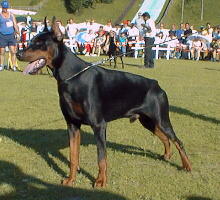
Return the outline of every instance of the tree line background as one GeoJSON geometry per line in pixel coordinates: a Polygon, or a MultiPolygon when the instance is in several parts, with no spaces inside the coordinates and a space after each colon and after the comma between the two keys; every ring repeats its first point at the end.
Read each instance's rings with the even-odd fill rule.
{"type": "Polygon", "coordinates": [[[65,4],[65,8],[66,7],[68,13],[74,13],[79,12],[81,8],[87,8],[91,7],[91,8],[95,6],[96,3],[111,3],[114,1],[112,0],[64,0],[65,4]]]}

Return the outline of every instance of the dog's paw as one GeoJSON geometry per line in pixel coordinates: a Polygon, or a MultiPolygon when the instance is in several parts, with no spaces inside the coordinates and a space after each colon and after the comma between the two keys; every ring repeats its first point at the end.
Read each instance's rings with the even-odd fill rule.
{"type": "Polygon", "coordinates": [[[66,178],[61,182],[63,184],[61,185],[67,186],[71,186],[69,187],[73,186],[74,180],[70,178],[66,178]]]}
{"type": "Polygon", "coordinates": [[[172,153],[168,154],[164,154],[163,156],[163,159],[166,161],[170,160],[170,159],[172,155],[172,153]]]}
{"type": "Polygon", "coordinates": [[[188,162],[184,162],[183,165],[183,170],[184,168],[187,172],[191,172],[192,171],[192,167],[190,163],[188,162]]]}
{"type": "Polygon", "coordinates": [[[100,179],[96,179],[94,186],[96,188],[102,188],[106,187],[106,180],[100,179]]]}

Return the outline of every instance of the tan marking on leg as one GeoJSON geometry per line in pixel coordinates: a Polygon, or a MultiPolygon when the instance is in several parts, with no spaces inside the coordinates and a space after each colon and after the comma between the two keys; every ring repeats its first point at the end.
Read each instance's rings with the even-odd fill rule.
{"type": "Polygon", "coordinates": [[[163,133],[156,125],[154,133],[156,134],[154,135],[157,135],[164,145],[165,150],[164,155],[164,159],[166,160],[170,159],[171,155],[171,151],[169,139],[165,134],[166,133],[163,133]]]}
{"type": "Polygon", "coordinates": [[[63,183],[61,184],[65,185],[72,186],[76,179],[76,175],[77,169],[79,165],[79,148],[80,132],[78,129],[75,133],[75,137],[70,137],[70,142],[69,140],[70,146],[70,174],[68,178],[64,179],[63,183]]]}
{"type": "Polygon", "coordinates": [[[106,158],[102,160],[98,163],[99,169],[99,173],[97,178],[95,182],[95,187],[104,187],[106,186],[107,178],[107,163],[106,158]]]}
{"type": "Polygon", "coordinates": [[[81,134],[80,133],[77,139],[78,151],[78,165],[77,170],[80,171],[80,155],[79,157],[80,153],[79,154],[80,150],[81,138],[81,134]]]}
{"type": "Polygon", "coordinates": [[[192,169],[190,162],[185,152],[180,146],[177,142],[174,142],[175,145],[179,152],[182,162],[183,168],[187,170],[187,171],[191,171],[192,169]]]}

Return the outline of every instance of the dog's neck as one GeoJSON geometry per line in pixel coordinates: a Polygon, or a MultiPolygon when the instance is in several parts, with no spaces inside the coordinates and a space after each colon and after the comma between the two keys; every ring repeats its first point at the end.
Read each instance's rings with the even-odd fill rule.
{"type": "Polygon", "coordinates": [[[81,71],[86,67],[88,66],[87,63],[74,54],[64,45],[60,45],[57,49],[58,52],[56,52],[57,56],[53,59],[52,65],[53,67],[53,72],[54,76],[57,80],[57,81],[61,82],[66,80],[75,74],[76,74],[81,71]]]}

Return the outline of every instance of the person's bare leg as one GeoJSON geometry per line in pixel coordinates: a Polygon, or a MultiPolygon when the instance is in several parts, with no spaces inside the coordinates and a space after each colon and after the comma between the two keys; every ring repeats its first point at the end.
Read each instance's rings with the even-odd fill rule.
{"type": "Polygon", "coordinates": [[[5,52],[5,48],[0,48],[0,70],[1,72],[4,68],[4,58],[5,52]]]}
{"type": "Polygon", "coordinates": [[[194,59],[195,57],[194,52],[194,48],[192,48],[191,51],[191,58],[194,59]]]}
{"type": "Polygon", "coordinates": [[[16,54],[17,50],[16,46],[9,46],[9,49],[11,56],[12,67],[15,72],[17,70],[16,61],[16,54]]]}
{"type": "Polygon", "coordinates": [[[197,52],[197,60],[201,59],[200,58],[200,55],[201,49],[198,49],[197,52]]]}

